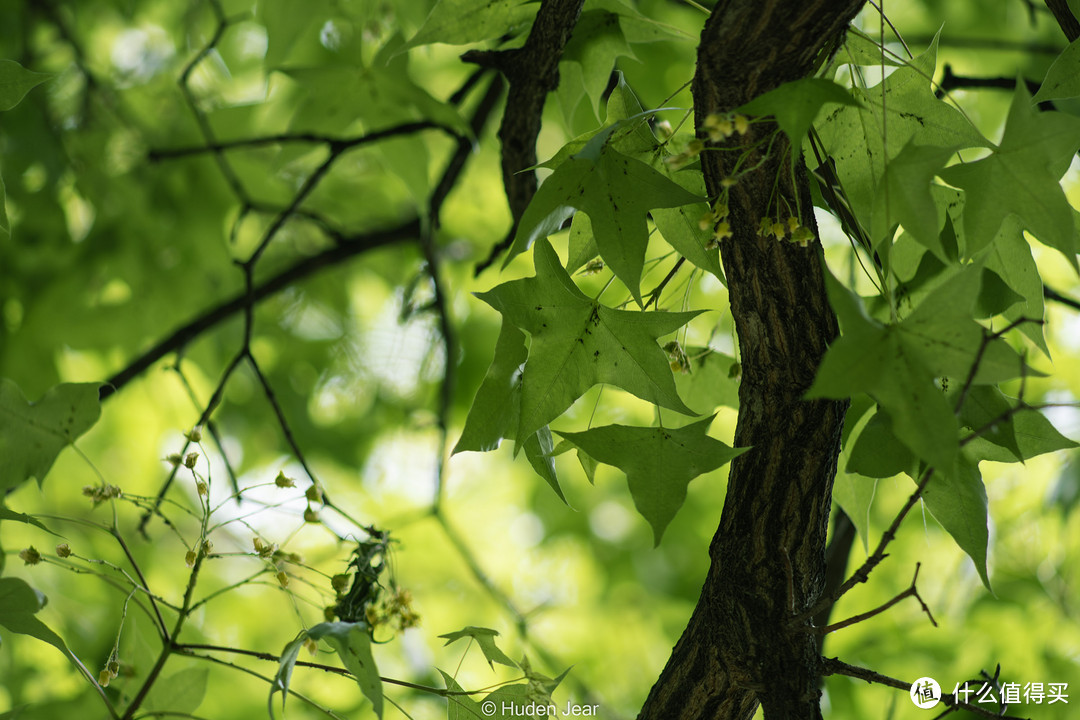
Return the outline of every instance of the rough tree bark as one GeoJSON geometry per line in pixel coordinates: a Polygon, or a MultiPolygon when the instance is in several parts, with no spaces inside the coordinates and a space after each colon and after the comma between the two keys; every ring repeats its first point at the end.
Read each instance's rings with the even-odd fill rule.
{"type": "MultiPolygon", "coordinates": [[[[780,136],[763,163],[731,189],[729,199],[733,237],[723,242],[721,249],[740,346],[743,370],[735,445],[753,449],[733,461],[722,517],[710,547],[711,566],[694,613],[639,715],[640,720],[723,720],[752,717],[759,702],[767,719],[820,718],[819,697],[820,657],[803,612],[819,598],[824,582],[824,553],[832,487],[846,402],[802,400],[838,324],[825,295],[819,243],[805,247],[756,234],[762,217],[777,217],[777,207],[800,208],[801,223],[816,232],[805,167],[800,159],[791,173],[789,144],[780,136]]],[[[701,125],[709,114],[726,112],[783,83],[806,76],[825,47],[839,36],[862,5],[864,0],[722,0],[714,9],[702,33],[693,88],[698,137],[708,138],[701,125]]],[[[709,195],[716,198],[740,151],[706,151],[701,156],[709,195]]],[[[775,127],[756,122],[745,136],[733,136],[724,146],[748,149],[775,127]]],[[[752,154],[742,167],[753,167],[761,156],[752,154]]]]}

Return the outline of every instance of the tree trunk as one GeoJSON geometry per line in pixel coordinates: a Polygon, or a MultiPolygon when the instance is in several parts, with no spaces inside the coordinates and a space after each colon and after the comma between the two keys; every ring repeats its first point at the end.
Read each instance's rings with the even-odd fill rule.
{"type": "MultiPolygon", "coordinates": [[[[740,167],[759,167],[739,177],[728,193],[733,234],[721,247],[741,353],[742,375],[736,446],[753,448],[732,463],[721,521],[710,546],[711,566],[694,613],[638,717],[642,720],[751,719],[759,702],[768,720],[821,717],[819,702],[820,659],[809,619],[797,620],[818,598],[824,584],[824,553],[832,487],[846,402],[801,399],[838,327],[824,289],[821,246],[815,241],[807,247],[757,233],[762,218],[797,216],[817,236],[805,166],[799,158],[792,173],[789,144],[781,134],[764,160],[753,144],[776,129],[772,123],[754,123],[744,137],[736,135],[720,144],[709,143],[701,156],[709,197],[719,197],[722,180],[732,174],[737,157],[741,148],[750,153],[740,167]]],[[[780,84],[809,75],[824,48],[839,37],[864,0],[771,0],[721,0],[704,27],[693,86],[698,137],[708,139],[702,128],[707,115],[728,112],[780,84]]]]}

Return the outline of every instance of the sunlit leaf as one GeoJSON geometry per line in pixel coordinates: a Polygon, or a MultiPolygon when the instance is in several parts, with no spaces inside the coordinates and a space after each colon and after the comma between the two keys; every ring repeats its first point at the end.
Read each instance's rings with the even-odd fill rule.
{"type": "Polygon", "coordinates": [[[694,414],[678,396],[666,356],[655,340],[676,330],[698,313],[692,312],[673,313],[624,311],[608,308],[585,296],[566,273],[553,249],[546,240],[539,240],[534,255],[537,276],[502,284],[478,296],[502,314],[505,319],[530,335],[529,355],[523,371],[520,418],[516,438],[519,444],[560,415],[594,384],[605,383],[617,386],[645,400],[689,415],[694,414]]]}
{"type": "Polygon", "coordinates": [[[713,416],[702,420],[678,429],[634,427],[615,425],[604,426],[577,433],[562,432],[558,433],[597,461],[617,467],[625,472],[636,509],[653,527],[655,544],[659,544],[664,531],[684,502],[688,483],[699,475],[719,468],[747,449],[733,448],[707,435],[713,416]]]}
{"type": "Polygon", "coordinates": [[[652,208],[673,207],[698,202],[701,198],[687,191],[644,163],[622,154],[610,146],[604,146],[597,157],[586,157],[587,147],[557,167],[555,171],[541,186],[524,213],[506,262],[557,230],[578,209],[589,216],[598,251],[606,263],[641,303],[639,285],[648,237],[646,214],[652,208]]]}
{"type": "Polygon", "coordinates": [[[32,588],[20,578],[0,578],[0,625],[14,633],[28,635],[54,646],[68,657],[69,652],[65,643],[57,634],[34,616],[42,609],[47,601],[44,595],[32,588]]]}
{"type": "Polygon", "coordinates": [[[1077,269],[1075,233],[1073,211],[1059,182],[1069,164],[1069,160],[1080,146],[1080,119],[1060,113],[1039,113],[1033,109],[1023,83],[1018,83],[1001,143],[990,155],[979,160],[946,168],[938,174],[949,183],[964,190],[966,197],[963,221],[968,251],[972,253],[988,245],[997,235],[1002,224],[1011,213],[1017,215],[1028,230],[1042,242],[1060,251],[1073,266],[1077,269]]]}
{"type": "Polygon", "coordinates": [[[488,662],[493,668],[493,663],[498,663],[515,669],[518,665],[505,654],[495,643],[495,638],[500,634],[491,628],[468,626],[460,630],[438,636],[446,640],[446,646],[463,638],[468,638],[475,642],[480,648],[488,662]]]}

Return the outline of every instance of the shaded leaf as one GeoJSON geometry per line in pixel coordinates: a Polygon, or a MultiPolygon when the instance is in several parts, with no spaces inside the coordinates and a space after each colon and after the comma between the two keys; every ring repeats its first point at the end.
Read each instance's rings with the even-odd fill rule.
{"type": "Polygon", "coordinates": [[[653,527],[655,544],[659,544],[664,531],[685,500],[687,484],[699,475],[717,469],[747,449],[733,448],[707,435],[713,416],[678,429],[633,427],[612,425],[591,429],[582,433],[558,433],[597,461],[617,467],[626,473],[630,491],[639,512],[653,527]]]}
{"type": "Polygon", "coordinates": [[[41,484],[59,452],[94,425],[100,414],[99,393],[100,383],[62,384],[53,387],[38,401],[29,403],[15,382],[0,377],[0,489],[15,487],[33,476],[41,484]]]}
{"type": "Polygon", "coordinates": [[[1036,94],[1032,99],[1032,104],[1054,99],[1069,98],[1080,96],[1080,38],[1072,42],[1062,51],[1048,70],[1042,84],[1036,94]]]}
{"type": "Polygon", "coordinates": [[[777,124],[788,137],[794,150],[802,147],[802,141],[822,107],[827,104],[838,104],[858,107],[859,103],[851,94],[849,90],[828,79],[811,77],[790,81],[760,96],[738,108],[737,112],[760,116],[770,115],[775,117],[777,124]]]}
{"type": "Polygon", "coordinates": [[[185,714],[195,713],[205,697],[209,672],[207,668],[187,668],[155,683],[145,702],[146,709],[152,711],[185,714]]]}
{"type": "Polygon", "coordinates": [[[875,243],[885,240],[891,240],[892,230],[898,223],[924,246],[932,250],[940,246],[939,233],[945,217],[939,218],[939,212],[931,192],[931,180],[954,153],[957,147],[923,146],[909,142],[886,167],[874,199],[871,235],[875,243]]]}
{"type": "Polygon", "coordinates": [[[5,59],[0,59],[0,111],[7,111],[19,104],[29,90],[51,78],[53,74],[47,73],[42,73],[26,70],[16,61],[5,59]]]}
{"type": "Polygon", "coordinates": [[[367,623],[325,622],[314,626],[306,631],[307,636],[315,640],[325,639],[338,654],[347,670],[354,676],[361,691],[372,703],[375,714],[381,719],[384,705],[381,680],[371,652],[371,640],[367,623]]]}
{"type": "MultiPolygon", "coordinates": [[[[1003,223],[986,257],[985,267],[997,273],[1010,289],[1022,296],[1022,301],[1002,311],[1005,318],[1011,321],[1026,318],[1037,321],[1044,318],[1043,284],[1030,247],[1016,217],[1008,217],[1003,223]]],[[[1018,329],[1049,356],[1049,350],[1044,335],[1044,325],[1038,321],[1021,324],[1018,329]]]]}
{"type": "Polygon", "coordinates": [[[988,505],[986,493],[977,464],[968,459],[964,454],[958,454],[956,462],[947,473],[935,472],[922,495],[926,506],[937,520],[974,562],[979,575],[987,589],[991,589],[986,566],[989,537],[988,524],[988,505]]]}
{"type": "Polygon", "coordinates": [[[916,466],[916,459],[909,449],[899,441],[893,431],[887,414],[879,410],[871,417],[857,437],[848,457],[845,469],[847,473],[853,473],[871,478],[888,478],[903,472],[912,473],[916,466]]]}

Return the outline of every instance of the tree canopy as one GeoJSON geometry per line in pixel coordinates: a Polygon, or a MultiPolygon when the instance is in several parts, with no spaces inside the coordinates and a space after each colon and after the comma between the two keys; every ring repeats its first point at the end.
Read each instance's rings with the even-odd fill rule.
{"type": "Polygon", "coordinates": [[[704,719],[918,717],[952,708],[971,717],[1070,718],[1080,684],[1077,575],[1080,559],[1078,232],[1080,225],[1080,6],[1074,1],[839,3],[665,0],[196,0],[53,0],[10,4],[0,37],[0,718],[307,717],[509,718],[525,716],[704,719]],[[937,710],[922,710],[930,677],[940,685],[937,710]]]}

